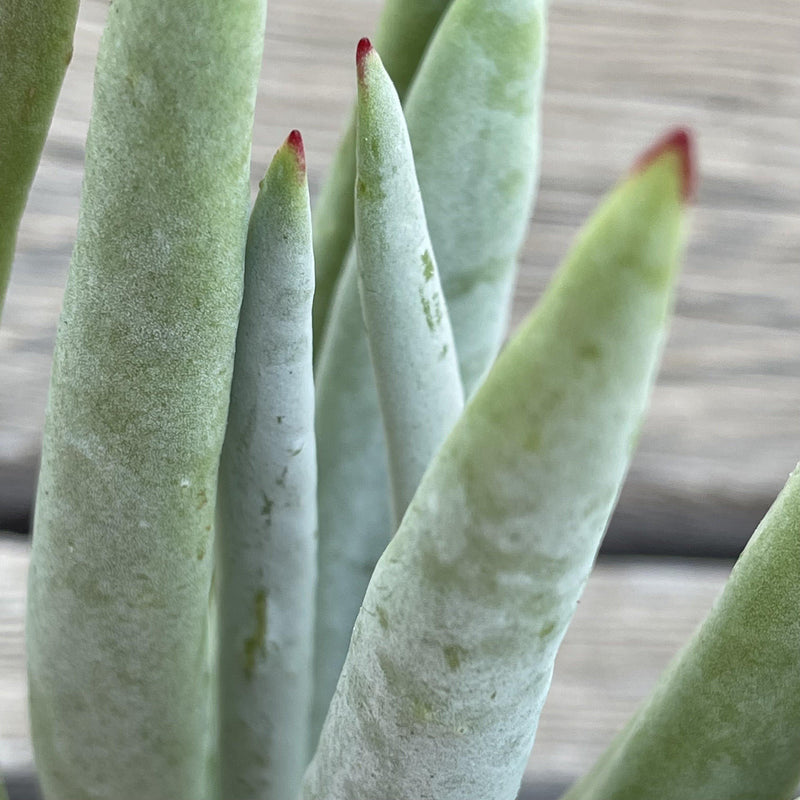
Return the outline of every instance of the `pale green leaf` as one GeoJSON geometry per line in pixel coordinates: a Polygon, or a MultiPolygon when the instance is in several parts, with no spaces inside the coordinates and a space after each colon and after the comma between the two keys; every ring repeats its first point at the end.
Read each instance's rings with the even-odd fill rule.
{"type": "Polygon", "coordinates": [[[14,254],[17,229],[47,134],[64,75],[72,56],[72,44],[78,9],[78,0],[4,0],[0,9],[0,53],[3,57],[0,72],[0,223],[0,312],[2,306],[14,254]]]}
{"type": "Polygon", "coordinates": [[[263,181],[250,220],[245,265],[244,293],[238,330],[230,409],[220,466],[217,529],[217,568],[219,607],[220,761],[221,796],[226,800],[277,800],[296,797],[308,758],[316,546],[316,476],[311,321],[314,276],[310,212],[302,140],[295,131],[275,156],[263,181]]]}
{"type": "Polygon", "coordinates": [[[386,437],[396,524],[400,520],[430,460],[463,409],[463,393],[454,342],[414,168],[413,158],[399,98],[375,50],[365,44],[359,64],[359,82],[356,201],[356,242],[361,300],[386,437]]]}
{"type": "Polygon", "coordinates": [[[164,3],[159,0],[114,0],[100,47],[78,232],[57,338],[45,428],[30,573],[27,636],[32,731],[39,777],[46,797],[154,800],[208,797],[207,763],[211,744],[208,614],[218,462],[224,434],[241,291],[248,206],[250,142],[266,11],[263,0],[232,6],[229,2],[164,3]]]}
{"type": "Polygon", "coordinates": [[[781,800],[792,797],[800,779],[800,677],[796,659],[800,648],[800,558],[797,533],[800,528],[800,469],[796,469],[740,557],[724,590],[704,624],[659,680],[657,687],[593,769],[565,795],[565,800],[686,800],[781,800]]]}
{"type": "MultiPolygon", "coordinates": [[[[353,188],[355,177],[355,118],[352,114],[334,157],[332,167],[315,206],[313,231],[316,266],[316,289],[314,303],[314,326],[315,352],[319,353],[336,285],[343,268],[352,239],[354,227],[353,188]]],[[[436,26],[451,0],[385,0],[374,41],[402,100],[436,26]]]]}
{"type": "MultiPolygon", "coordinates": [[[[418,73],[408,99],[408,128],[415,157],[419,146],[423,162],[416,169],[448,309],[452,292],[459,314],[451,320],[465,388],[472,389],[497,349],[508,311],[513,277],[513,260],[527,223],[538,170],[539,142],[539,108],[544,57],[544,3],[540,0],[502,0],[487,5],[483,0],[456,0],[441,22],[418,73]]],[[[317,366],[317,428],[319,465],[320,559],[315,666],[314,729],[319,730],[343,662],[352,627],[374,564],[393,532],[386,450],[380,408],[359,306],[356,255],[353,251],[337,288],[317,366]]]]}

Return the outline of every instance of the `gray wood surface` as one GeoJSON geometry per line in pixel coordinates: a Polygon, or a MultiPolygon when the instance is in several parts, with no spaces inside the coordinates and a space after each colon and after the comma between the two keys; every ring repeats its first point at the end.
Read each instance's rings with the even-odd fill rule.
{"type": "MultiPolygon", "coordinates": [[[[589,582],[558,658],[552,687],[544,712],[525,780],[542,787],[565,785],[587,770],[653,685],[660,672],[708,612],[731,568],[728,562],[670,559],[626,559],[602,560],[589,582]]],[[[19,773],[31,770],[32,759],[25,695],[23,622],[28,546],[23,540],[0,537],[0,771],[19,773]]]]}
{"type": "MultiPolygon", "coordinates": [[[[514,315],[516,321],[535,300],[583,218],[650,140],[676,122],[692,125],[698,136],[702,178],[691,243],[677,301],[677,316],[641,446],[609,538],[609,547],[691,552],[726,551],[740,546],[800,455],[800,330],[800,295],[797,280],[800,241],[800,13],[794,0],[672,0],[555,0],[551,10],[550,61],[544,119],[544,164],[540,198],[523,257],[514,315]]],[[[75,225],[94,56],[106,9],[106,0],[83,1],[75,53],[20,236],[17,263],[0,332],[0,522],[21,524],[31,499],[53,337],[75,225]]],[[[353,91],[353,47],[360,35],[371,32],[379,5],[375,0],[271,0],[269,30],[257,120],[253,165],[254,186],[273,151],[292,127],[300,127],[306,139],[312,189],[320,185],[353,91]]]]}

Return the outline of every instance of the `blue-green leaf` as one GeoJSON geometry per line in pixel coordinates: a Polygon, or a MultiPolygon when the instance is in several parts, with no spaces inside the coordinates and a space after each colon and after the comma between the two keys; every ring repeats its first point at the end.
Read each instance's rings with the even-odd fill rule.
{"type": "Polygon", "coordinates": [[[395,520],[399,522],[431,459],[463,409],[463,393],[454,342],[414,168],[411,148],[399,99],[377,53],[365,39],[359,61],[359,82],[356,202],[356,242],[361,300],[387,443],[395,520]]]}
{"type": "Polygon", "coordinates": [[[47,798],[205,799],[210,791],[207,763],[212,741],[209,621],[208,616],[217,471],[227,413],[242,282],[249,194],[250,143],[266,11],[264,0],[232,5],[224,0],[164,3],[159,0],[114,0],[99,52],[78,232],[57,337],[43,445],[30,573],[27,633],[32,731],[39,776],[47,798]]]}
{"type": "Polygon", "coordinates": [[[219,618],[220,750],[221,797],[227,800],[277,800],[296,797],[308,758],[316,546],[316,475],[311,318],[314,279],[310,212],[302,139],[295,131],[276,154],[265,177],[251,215],[245,263],[244,293],[238,331],[230,410],[220,466],[217,532],[219,618]]]}

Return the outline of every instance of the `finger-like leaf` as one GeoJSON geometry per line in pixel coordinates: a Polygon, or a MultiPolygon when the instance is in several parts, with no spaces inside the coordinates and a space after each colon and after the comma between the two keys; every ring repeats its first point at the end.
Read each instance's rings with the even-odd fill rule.
{"type": "Polygon", "coordinates": [[[114,0],[99,53],[78,233],[58,332],[44,438],[31,563],[27,630],[32,726],[37,763],[45,795],[54,798],[176,799],[206,798],[210,699],[208,611],[218,461],[224,434],[241,291],[248,206],[250,142],[265,19],[265,2],[114,0]]]}
{"type": "Polygon", "coordinates": [[[454,343],[415,173],[412,152],[399,99],[375,49],[364,39],[359,47],[359,84],[356,199],[356,243],[362,305],[386,437],[396,523],[402,517],[430,460],[460,414],[464,400],[454,343]]]}
{"type": "MultiPolygon", "coordinates": [[[[416,168],[448,309],[448,284],[460,309],[457,322],[450,316],[462,373],[473,387],[497,349],[510,298],[512,261],[527,222],[538,163],[539,107],[543,61],[545,8],[543,0],[455,0],[435,33],[407,102],[418,109],[409,119],[409,134],[415,154],[419,137],[425,164],[416,168]],[[438,158],[452,162],[444,170],[428,145],[436,140],[440,145],[438,158]],[[462,233],[460,239],[449,234],[450,225],[462,233]],[[434,230],[442,238],[443,257],[434,230]],[[463,340],[468,360],[459,351],[463,340]],[[425,169],[437,178],[426,179],[425,169]],[[472,303],[473,317],[466,312],[472,303]]],[[[382,418],[360,310],[355,252],[351,255],[333,301],[317,369],[317,420],[320,528],[314,716],[316,731],[323,720],[345,656],[354,621],[375,562],[394,531],[382,418]]]]}
{"type": "Polygon", "coordinates": [[[4,0],[0,13],[0,110],[0,255],[0,312],[2,306],[14,253],[17,229],[51,121],[56,101],[66,69],[72,57],[72,43],[78,8],[78,0],[4,0]]]}
{"type": "Polygon", "coordinates": [[[796,663],[800,645],[800,553],[797,536],[800,525],[800,469],[795,470],[740,558],[724,590],[704,624],[661,678],[652,694],[589,774],[565,795],[565,800],[650,800],[683,800],[688,797],[698,800],[773,800],[792,797],[800,779],[800,676],[796,663]]]}
{"type": "Polygon", "coordinates": [[[431,237],[435,249],[455,339],[465,391],[470,395],[495,357],[506,332],[517,257],[525,235],[538,182],[540,149],[540,107],[545,58],[545,3],[540,0],[504,0],[492,3],[462,0],[453,4],[420,66],[406,102],[406,116],[431,237]]]}
{"type": "Polygon", "coordinates": [[[647,163],[613,193],[583,233],[541,303],[498,360],[427,471],[397,533],[377,565],[356,624],[348,656],[315,755],[304,782],[304,800],[342,800],[359,797],[511,800],[516,796],[549,682],[556,652],[584,585],[626,471],[663,342],[682,234],[688,149],[684,134],[662,143],[647,163]]]}
{"type": "MultiPolygon", "coordinates": [[[[334,157],[330,173],[323,187],[314,212],[314,246],[317,278],[314,305],[314,328],[315,352],[319,352],[323,338],[324,328],[336,286],[352,240],[354,227],[353,188],[355,177],[355,117],[353,113],[334,157]]],[[[375,43],[401,98],[405,97],[409,85],[436,26],[451,0],[385,0],[375,39],[375,43]]]]}
{"type": "Polygon", "coordinates": [[[230,410],[220,466],[217,531],[220,663],[220,756],[221,796],[228,800],[276,800],[297,797],[308,756],[314,585],[316,577],[316,474],[312,361],[311,314],[314,281],[310,213],[302,139],[294,131],[272,160],[252,212],[246,252],[244,292],[238,331],[230,410]]]}

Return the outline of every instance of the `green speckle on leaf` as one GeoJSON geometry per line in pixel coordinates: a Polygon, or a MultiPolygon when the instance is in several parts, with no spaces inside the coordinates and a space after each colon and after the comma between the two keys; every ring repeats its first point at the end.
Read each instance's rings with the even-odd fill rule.
{"type": "Polygon", "coordinates": [[[435,331],[437,327],[441,324],[443,317],[442,307],[439,295],[437,294],[430,299],[426,297],[424,291],[420,288],[419,295],[421,304],[427,325],[431,332],[435,331]]]}
{"type": "Polygon", "coordinates": [[[534,452],[538,451],[541,445],[541,431],[537,428],[532,428],[523,436],[523,447],[529,452],[534,452]]]}
{"type": "Polygon", "coordinates": [[[596,361],[600,359],[601,355],[600,348],[595,344],[591,343],[587,343],[579,348],[579,355],[584,359],[588,361],[596,361]]]}
{"type": "Polygon", "coordinates": [[[426,722],[432,719],[433,713],[433,709],[431,705],[418,697],[414,697],[411,701],[411,709],[413,718],[418,721],[422,722],[426,722]]]}
{"type": "Polygon", "coordinates": [[[271,516],[271,512],[275,502],[268,498],[266,494],[262,493],[263,502],[261,510],[262,515],[269,521],[271,516]]]}
{"type": "Polygon", "coordinates": [[[376,606],[376,612],[379,623],[382,629],[387,630],[389,626],[389,622],[387,613],[385,609],[381,606],[376,606]]]}
{"type": "Polygon", "coordinates": [[[457,645],[447,645],[443,647],[443,651],[447,665],[451,671],[455,671],[459,669],[461,665],[461,658],[467,654],[465,649],[457,645]]]}
{"type": "Polygon", "coordinates": [[[286,478],[288,473],[288,466],[285,466],[282,471],[280,475],[276,480],[276,483],[278,486],[285,487],[286,478]]]}
{"type": "Polygon", "coordinates": [[[435,274],[435,268],[432,257],[429,251],[425,250],[421,258],[423,266],[423,275],[426,281],[429,281],[433,279],[435,274]]]}
{"type": "Polygon", "coordinates": [[[267,615],[267,592],[262,588],[254,595],[253,608],[255,629],[252,635],[244,641],[244,669],[245,675],[248,680],[252,679],[258,656],[266,656],[267,615]]]}

